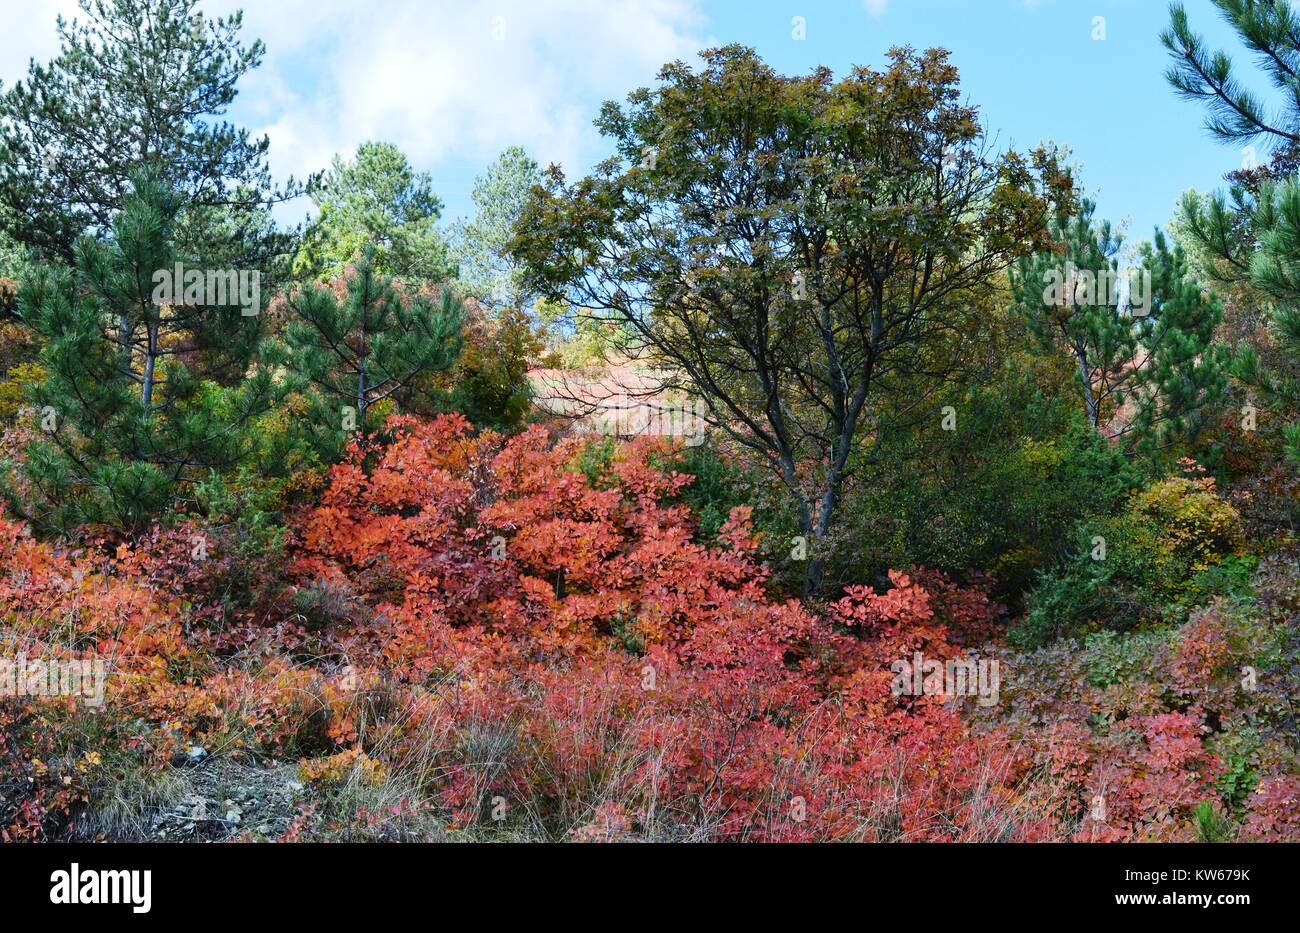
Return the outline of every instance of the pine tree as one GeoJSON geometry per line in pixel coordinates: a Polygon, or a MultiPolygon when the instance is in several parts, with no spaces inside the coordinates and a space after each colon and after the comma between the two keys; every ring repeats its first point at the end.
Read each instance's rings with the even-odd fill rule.
{"type": "Polygon", "coordinates": [[[258,338],[257,319],[247,315],[238,289],[218,289],[220,301],[207,301],[205,275],[161,302],[158,284],[175,273],[179,256],[171,237],[179,201],[155,172],[141,170],[103,242],[87,237],[77,242],[72,267],[41,267],[19,290],[19,315],[42,344],[40,364],[47,375],[33,395],[35,439],[27,447],[21,482],[7,484],[5,492],[13,508],[43,529],[68,533],[86,521],[131,531],[149,523],[187,491],[188,484],[239,461],[248,451],[247,432],[251,419],[269,407],[274,392],[268,372],[248,366],[258,338]],[[185,362],[202,361],[209,373],[228,373],[231,386],[196,376],[185,362]]]}
{"type": "Polygon", "coordinates": [[[1191,274],[1185,253],[1176,243],[1171,247],[1165,235],[1157,230],[1153,243],[1142,245],[1142,272],[1150,275],[1149,298],[1152,313],[1138,321],[1138,340],[1145,353],[1132,396],[1137,409],[1132,425],[1140,446],[1150,451],[1194,443],[1225,398],[1228,364],[1224,348],[1215,341],[1216,331],[1223,319],[1223,309],[1217,297],[1199,284],[1191,274]]]}
{"type": "Polygon", "coordinates": [[[281,190],[273,186],[265,159],[269,143],[220,119],[236,96],[237,80],[260,63],[265,49],[259,40],[245,47],[238,38],[242,14],[205,20],[195,0],[80,0],[84,18],[56,21],[62,49],[45,67],[32,61],[26,78],[0,94],[0,224],[15,241],[48,259],[71,262],[74,244],[82,234],[103,235],[123,206],[134,170],[144,163],[155,165],[181,205],[173,225],[173,237],[183,249],[203,253],[209,262],[275,272],[274,260],[292,252],[293,233],[275,233],[269,221],[269,206],[301,192],[291,178],[281,190]]]}
{"type": "Polygon", "coordinates": [[[307,230],[295,265],[300,273],[328,278],[342,275],[348,266],[359,261],[367,249],[372,252],[371,263],[375,273],[426,282],[439,282],[450,278],[454,270],[448,256],[448,246],[437,226],[443,204],[434,192],[430,175],[414,171],[405,155],[391,143],[369,142],[359,145],[355,159],[347,161],[336,155],[329,170],[312,188],[312,198],[319,213],[307,230]]]}
{"type": "Polygon", "coordinates": [[[1011,271],[1014,298],[1030,329],[1047,348],[1067,352],[1075,363],[1083,414],[1095,430],[1133,436],[1131,446],[1152,450],[1196,439],[1209,407],[1221,397],[1225,380],[1223,355],[1213,342],[1214,330],[1223,317],[1217,298],[1201,290],[1188,273],[1185,257],[1157,231],[1154,244],[1143,246],[1140,268],[1121,271],[1119,257],[1123,238],[1113,232],[1109,222],[1094,222],[1095,205],[1085,199],[1069,217],[1058,215],[1051,225],[1053,248],[1020,260],[1011,271]]]}
{"type": "Polygon", "coordinates": [[[525,310],[532,297],[525,286],[523,273],[508,254],[506,249],[533,188],[542,185],[543,178],[537,163],[521,147],[508,147],[476,182],[472,194],[477,213],[472,221],[457,223],[453,237],[453,254],[459,265],[458,278],[481,300],[493,306],[506,306],[525,310]]]}
{"type": "MultiPolygon", "coordinates": [[[[1205,198],[1189,193],[1182,202],[1179,221],[1182,231],[1209,259],[1205,271],[1219,282],[1246,290],[1270,311],[1282,360],[1266,367],[1252,345],[1239,346],[1230,366],[1233,374],[1278,406],[1293,411],[1300,406],[1300,186],[1296,172],[1300,169],[1300,14],[1285,0],[1213,0],[1259,63],[1271,85],[1283,91],[1274,111],[1239,81],[1228,54],[1208,51],[1202,37],[1192,31],[1184,8],[1176,3],[1171,9],[1171,23],[1161,39],[1174,61],[1166,76],[1179,95],[1204,105],[1208,111],[1206,126],[1213,137],[1234,145],[1260,143],[1274,149],[1266,165],[1250,165],[1228,177],[1232,185],[1226,198],[1221,192],[1205,198]]],[[[1285,428],[1287,455],[1300,463],[1300,421],[1285,428]]]]}
{"type": "Polygon", "coordinates": [[[442,288],[436,301],[421,294],[399,296],[390,279],[375,272],[373,249],[367,251],[346,284],[346,295],[340,298],[327,288],[311,283],[287,298],[291,320],[281,340],[268,346],[265,354],[291,375],[285,387],[305,393],[313,404],[305,429],[320,452],[327,457],[335,456],[353,430],[366,430],[370,407],[408,389],[420,376],[447,369],[456,361],[462,346],[463,306],[450,289],[442,288]]]}

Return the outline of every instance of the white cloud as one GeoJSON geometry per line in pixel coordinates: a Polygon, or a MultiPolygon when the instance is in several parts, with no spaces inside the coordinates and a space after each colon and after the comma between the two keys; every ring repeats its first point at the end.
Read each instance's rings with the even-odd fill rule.
{"type": "MultiPolygon", "coordinates": [[[[546,4],[517,0],[478,0],[430,3],[425,0],[395,0],[372,6],[337,0],[283,0],[245,11],[245,35],[262,37],[269,48],[264,65],[241,82],[240,105],[255,133],[270,135],[272,167],[278,176],[305,174],[323,168],[334,153],[352,151],[362,140],[380,139],[396,143],[422,169],[465,158],[484,165],[507,145],[522,144],[542,163],[561,162],[571,173],[585,171],[596,152],[596,134],[591,125],[599,102],[650,82],[664,62],[692,57],[706,42],[697,36],[702,20],[693,0],[552,0],[546,4]],[[502,17],[503,38],[493,38],[494,17],[502,17]]],[[[208,6],[214,12],[239,5],[224,1],[208,6]]]]}
{"type": "MultiPolygon", "coordinates": [[[[270,164],[276,178],[302,177],[326,167],[336,153],[350,154],[362,141],[377,139],[396,143],[418,168],[459,177],[482,169],[507,145],[523,145],[543,165],[558,161],[570,175],[581,174],[608,152],[592,125],[601,101],[621,98],[634,87],[653,84],[660,66],[675,59],[692,60],[698,50],[717,41],[704,35],[705,19],[694,0],[389,0],[368,4],[347,0],[283,0],[251,4],[244,0],[201,0],[205,16],[223,16],[243,7],[243,41],[261,38],[268,48],[262,65],[242,78],[231,120],[271,139],[270,164]],[[502,17],[503,38],[493,37],[494,17],[502,17]]],[[[7,20],[5,41],[0,44],[0,78],[8,85],[25,75],[28,58],[44,62],[58,52],[55,14],[79,15],[76,0],[24,0],[24,14],[7,20]]],[[[302,206],[277,213],[295,214],[302,206]]]]}
{"type": "Polygon", "coordinates": [[[877,17],[883,15],[886,9],[888,0],[863,0],[863,4],[869,14],[877,17]]]}

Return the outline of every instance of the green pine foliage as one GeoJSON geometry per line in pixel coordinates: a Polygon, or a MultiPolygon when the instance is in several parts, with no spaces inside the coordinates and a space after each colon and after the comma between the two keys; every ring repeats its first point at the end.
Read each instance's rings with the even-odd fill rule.
{"type": "Polygon", "coordinates": [[[259,318],[245,314],[236,292],[222,304],[157,301],[157,274],[171,275],[180,257],[171,236],[179,202],[155,171],[140,170],[106,240],[81,239],[71,267],[45,266],[23,283],[18,302],[20,318],[42,345],[39,362],[47,376],[31,396],[34,438],[27,447],[20,478],[5,483],[10,506],[43,529],[67,532],[86,522],[122,529],[138,529],[186,494],[189,485],[211,470],[231,467],[247,455],[249,421],[268,409],[275,393],[268,371],[249,364],[258,339],[259,318]]]}
{"type": "Polygon", "coordinates": [[[367,252],[348,281],[342,298],[323,286],[310,283],[288,297],[287,304],[291,319],[281,339],[268,343],[263,355],[284,370],[286,390],[300,392],[309,399],[309,410],[298,425],[325,459],[333,459],[352,433],[371,426],[366,418],[374,406],[382,405],[415,385],[422,376],[446,370],[455,363],[463,346],[464,307],[451,288],[441,288],[436,299],[423,294],[399,295],[390,279],[375,271],[373,252],[367,252]]]}
{"type": "Polygon", "coordinates": [[[225,264],[259,268],[269,278],[275,259],[289,248],[293,233],[277,233],[267,227],[268,206],[301,193],[293,178],[277,189],[265,161],[270,142],[220,119],[235,99],[240,78],[259,65],[265,50],[262,42],[241,43],[242,14],[206,20],[193,0],[80,0],[81,15],[70,21],[59,19],[60,54],[45,66],[33,61],[26,77],[0,94],[0,226],[19,244],[46,258],[72,262],[75,243],[82,234],[107,232],[131,191],[131,174],[142,164],[154,164],[181,204],[174,235],[185,248],[202,253],[211,261],[217,246],[226,250],[225,264]]]}
{"type": "Polygon", "coordinates": [[[508,147],[476,182],[472,194],[476,215],[468,222],[458,223],[453,232],[453,253],[459,265],[458,278],[480,300],[494,307],[506,306],[522,309],[531,303],[531,296],[524,284],[523,271],[509,257],[506,248],[533,188],[542,185],[543,177],[539,166],[521,147],[508,147]]]}
{"type": "MultiPolygon", "coordinates": [[[[1274,338],[1283,358],[1266,365],[1254,345],[1238,346],[1232,365],[1233,375],[1256,390],[1263,402],[1293,419],[1300,408],[1300,187],[1297,183],[1297,157],[1300,141],[1300,16],[1289,3],[1245,0],[1213,0],[1220,13],[1233,26],[1272,86],[1283,91],[1277,103],[1264,101],[1241,81],[1229,54],[1208,50],[1202,37],[1194,32],[1181,4],[1172,6],[1170,27],[1161,37],[1173,60],[1166,77],[1180,95],[1207,108],[1206,127],[1213,136],[1229,144],[1257,143],[1274,148],[1268,165],[1232,174],[1230,191],[1202,197],[1190,192],[1181,204],[1180,225],[1192,242],[1209,257],[1207,272],[1221,282],[1241,287],[1271,312],[1274,338]]],[[[1284,429],[1286,455],[1300,464],[1300,424],[1298,420],[1284,429]]]]}
{"type": "Polygon", "coordinates": [[[445,239],[437,226],[443,204],[433,190],[429,173],[415,172],[405,155],[392,143],[363,142],[352,161],[336,156],[329,170],[312,186],[312,199],[319,213],[307,230],[294,266],[300,275],[328,278],[341,276],[369,250],[375,272],[418,282],[441,282],[454,273],[445,239]]]}
{"type": "Polygon", "coordinates": [[[1020,260],[1010,272],[1015,303],[1044,349],[1068,355],[1075,369],[1082,413],[1095,430],[1124,438],[1127,448],[1149,452],[1181,450],[1197,440],[1222,397],[1226,382],[1225,359],[1214,341],[1215,329],[1222,320],[1222,309],[1216,297],[1193,280],[1180,246],[1171,246],[1158,230],[1153,243],[1142,246],[1140,265],[1124,271],[1119,263],[1122,240],[1107,223],[1093,220],[1094,205],[1085,199],[1071,216],[1057,216],[1051,225],[1053,247],[1020,260]]]}

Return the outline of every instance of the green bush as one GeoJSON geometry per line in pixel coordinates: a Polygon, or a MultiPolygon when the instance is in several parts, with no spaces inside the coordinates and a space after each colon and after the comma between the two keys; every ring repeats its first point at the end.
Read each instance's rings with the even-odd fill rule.
{"type": "Polygon", "coordinates": [[[960,577],[974,570],[990,573],[998,582],[997,597],[1017,609],[1023,594],[1033,587],[1039,571],[1068,557],[1078,523],[1114,512],[1141,478],[1136,469],[1083,421],[1064,400],[1045,397],[1036,387],[1008,376],[1006,381],[974,394],[960,405],[956,432],[933,431],[926,447],[923,432],[912,431],[878,440],[870,465],[860,465],[846,499],[845,530],[830,571],[834,578],[850,583],[881,576],[887,568],[923,565],[960,577]]]}
{"type": "Polygon", "coordinates": [[[1073,555],[1058,568],[1043,575],[1027,599],[1028,615],[1012,634],[1012,642],[1024,646],[1041,645],[1062,637],[1076,637],[1098,629],[1125,631],[1147,622],[1168,621],[1215,595],[1241,595],[1256,561],[1252,556],[1233,552],[1241,543],[1241,520],[1233,507],[1216,495],[1212,481],[1166,478],[1134,494],[1125,513],[1080,524],[1073,555]]]}

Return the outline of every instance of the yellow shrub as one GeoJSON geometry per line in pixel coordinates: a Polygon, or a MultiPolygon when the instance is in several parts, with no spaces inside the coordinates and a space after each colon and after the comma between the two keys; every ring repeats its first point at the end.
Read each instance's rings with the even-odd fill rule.
{"type": "Polygon", "coordinates": [[[1238,547],[1242,539],[1241,517],[1232,506],[1217,495],[1212,479],[1170,478],[1155,484],[1139,493],[1134,499],[1131,508],[1132,514],[1157,528],[1161,546],[1187,562],[1194,571],[1203,570],[1238,547]]]}
{"type": "Polygon", "coordinates": [[[382,784],[386,777],[386,770],[383,764],[369,757],[358,747],[353,747],[336,754],[321,758],[303,760],[299,766],[299,774],[305,781],[326,784],[339,783],[355,773],[363,784],[374,786],[382,784]]]}
{"type": "Polygon", "coordinates": [[[23,404],[29,388],[43,381],[45,377],[45,371],[37,363],[21,363],[8,370],[4,379],[0,381],[0,421],[10,421],[15,418],[23,404]]]}

